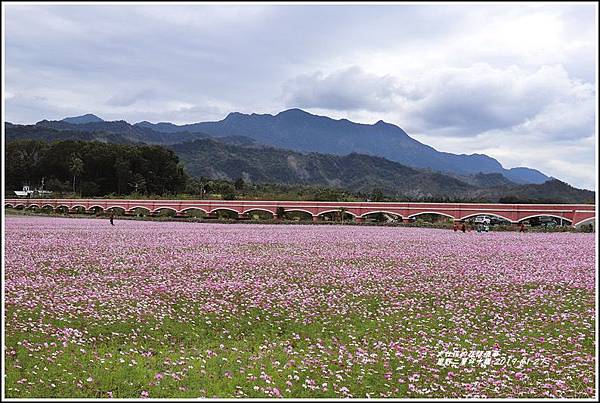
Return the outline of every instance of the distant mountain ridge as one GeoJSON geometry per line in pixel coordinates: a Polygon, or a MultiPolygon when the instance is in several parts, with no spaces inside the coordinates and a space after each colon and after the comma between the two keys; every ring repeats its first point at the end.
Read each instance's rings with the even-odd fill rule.
{"type": "Polygon", "coordinates": [[[210,137],[205,133],[190,133],[186,131],[182,131],[175,133],[166,133],[153,130],[145,127],[132,125],[123,120],[117,121],[93,121],[78,123],[69,123],[64,120],[58,121],[54,121],[42,120],[34,125],[42,128],[52,129],[60,131],[74,131],[94,133],[109,133],[122,135],[124,139],[133,142],[142,142],[152,144],[169,144],[201,138],[210,137]]]}
{"type": "Polygon", "coordinates": [[[313,115],[300,109],[290,109],[274,115],[266,114],[244,114],[232,111],[224,120],[213,122],[202,122],[180,126],[166,122],[154,124],[145,121],[133,125],[168,133],[176,133],[180,131],[203,132],[215,137],[237,135],[253,138],[259,143],[302,152],[316,152],[340,155],[345,155],[353,152],[383,157],[416,168],[428,168],[436,171],[460,174],[500,173],[515,183],[542,183],[551,178],[537,170],[525,167],[506,169],[495,159],[483,154],[456,154],[441,152],[412,138],[398,126],[380,121],[372,125],[355,123],[346,119],[336,120],[323,116],[313,115]]]}
{"type": "Polygon", "coordinates": [[[458,197],[477,188],[453,177],[411,168],[383,158],[353,153],[345,156],[314,153],[303,154],[298,152],[266,146],[247,147],[222,143],[218,138],[197,140],[168,146],[179,156],[187,172],[196,177],[202,176],[233,181],[240,177],[251,183],[265,183],[317,185],[346,189],[356,192],[370,192],[374,188],[380,188],[387,194],[400,194],[417,199],[425,197],[458,197]]]}
{"type": "MultiPolygon", "coordinates": [[[[211,137],[207,134],[183,132],[171,135],[188,139],[183,142],[159,145],[172,149],[178,156],[189,174],[196,177],[203,176],[216,179],[225,179],[233,181],[241,177],[248,183],[295,184],[324,186],[369,194],[376,188],[388,195],[413,200],[443,199],[500,201],[508,196],[520,201],[527,200],[572,203],[594,203],[594,192],[574,188],[560,181],[553,180],[540,184],[517,185],[499,173],[455,174],[444,174],[425,169],[414,168],[380,157],[354,153],[343,156],[317,153],[303,153],[262,145],[247,137],[241,136],[211,137]]],[[[128,131],[123,134],[105,131],[94,131],[60,130],[45,126],[72,127],[76,125],[54,122],[50,124],[22,125],[5,124],[6,144],[18,140],[33,140],[52,141],[77,140],[127,144],[143,143],[139,134],[151,129],[139,128],[132,133],[128,131]]],[[[168,136],[172,134],[155,132],[154,140],[161,136],[168,136]]],[[[112,122],[117,127],[125,127],[121,122],[112,122]]]]}
{"type": "Polygon", "coordinates": [[[499,173],[511,181],[517,183],[542,183],[551,178],[537,170],[525,167],[506,169],[495,159],[483,154],[455,154],[439,151],[412,138],[398,126],[380,121],[372,125],[352,122],[346,119],[335,120],[325,116],[314,115],[299,109],[290,109],[274,115],[266,114],[247,114],[232,112],[225,119],[214,122],[204,122],[182,125],[177,125],[168,122],[154,123],[143,121],[132,125],[125,121],[105,121],[92,114],[66,118],[60,121],[39,121],[36,126],[61,130],[114,133],[121,134],[128,140],[135,142],[145,142],[153,144],[172,144],[210,137],[236,137],[279,148],[303,152],[317,152],[326,154],[343,155],[356,153],[382,157],[415,168],[423,168],[452,175],[475,175],[479,173],[499,173]]]}
{"type": "MultiPolygon", "coordinates": [[[[109,130],[99,130],[107,127],[94,126],[96,122],[73,125],[58,121],[42,121],[35,125],[17,125],[6,122],[5,127],[5,133],[6,141],[13,141],[22,139],[52,141],[73,140],[106,142],[110,143],[125,144],[141,143],[159,145],[165,145],[211,137],[207,134],[182,132],[173,135],[147,130],[130,130],[129,124],[123,121],[107,122],[109,130]],[[125,128],[125,130],[114,130],[115,127],[125,128]],[[77,130],[80,126],[87,130],[77,130]]],[[[218,139],[225,144],[252,145],[256,142],[252,139],[241,136],[226,136],[218,139]]]]}
{"type": "Polygon", "coordinates": [[[83,115],[74,117],[68,117],[61,120],[63,122],[69,123],[72,124],[82,124],[96,122],[103,122],[104,120],[93,114],[87,114],[83,115]]]}
{"type": "Polygon", "coordinates": [[[447,198],[454,199],[485,200],[496,203],[505,198],[512,198],[519,201],[528,200],[569,203],[594,203],[595,192],[575,188],[557,180],[550,180],[542,184],[515,184],[498,173],[469,175],[455,178],[444,174],[409,167],[385,158],[354,153],[343,156],[315,153],[303,153],[266,146],[244,146],[220,143],[220,138],[208,138],[167,146],[178,155],[188,173],[196,177],[206,177],[233,181],[241,177],[248,183],[264,183],[316,185],[338,188],[368,194],[375,189],[380,189],[387,195],[414,200],[447,198]]]}

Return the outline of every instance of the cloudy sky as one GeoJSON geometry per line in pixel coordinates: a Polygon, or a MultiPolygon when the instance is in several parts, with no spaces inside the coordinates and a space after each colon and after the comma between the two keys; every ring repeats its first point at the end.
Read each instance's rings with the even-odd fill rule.
{"type": "Polygon", "coordinates": [[[371,124],[381,120],[399,125],[411,136],[442,151],[458,153],[485,153],[499,160],[505,167],[528,166],[577,186],[595,190],[597,22],[597,8],[594,4],[464,5],[254,5],[20,5],[3,3],[5,23],[5,120],[19,124],[92,112],[107,120],[193,122],[222,119],[231,111],[274,114],[294,106],[314,113],[371,124]]]}

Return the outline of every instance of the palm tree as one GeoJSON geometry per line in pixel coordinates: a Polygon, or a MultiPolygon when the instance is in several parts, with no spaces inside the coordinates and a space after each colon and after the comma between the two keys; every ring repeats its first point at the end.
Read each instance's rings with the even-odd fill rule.
{"type": "Polygon", "coordinates": [[[77,154],[72,154],[69,163],[69,170],[70,172],[73,176],[73,194],[76,191],[75,186],[77,176],[81,175],[82,174],[84,170],[84,166],[83,161],[77,154]]]}

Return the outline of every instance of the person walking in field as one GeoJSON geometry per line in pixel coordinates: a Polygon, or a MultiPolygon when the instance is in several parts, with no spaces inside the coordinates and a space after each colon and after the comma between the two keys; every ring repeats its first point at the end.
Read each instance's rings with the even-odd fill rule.
{"type": "Polygon", "coordinates": [[[453,227],[453,231],[456,232],[457,232],[458,228],[458,226],[456,222],[454,222],[453,227]]]}
{"type": "Polygon", "coordinates": [[[111,211],[110,220],[110,224],[114,226],[114,221],[113,223],[114,217],[114,211],[111,211]]]}
{"type": "Polygon", "coordinates": [[[461,230],[464,234],[466,231],[466,226],[464,222],[461,224],[461,230]]]}

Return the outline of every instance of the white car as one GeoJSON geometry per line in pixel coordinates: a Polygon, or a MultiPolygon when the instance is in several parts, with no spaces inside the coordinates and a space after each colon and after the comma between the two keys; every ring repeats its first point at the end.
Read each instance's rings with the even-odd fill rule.
{"type": "Polygon", "coordinates": [[[491,221],[490,217],[486,216],[477,216],[476,218],[475,216],[474,222],[480,224],[489,225],[491,221]]]}

